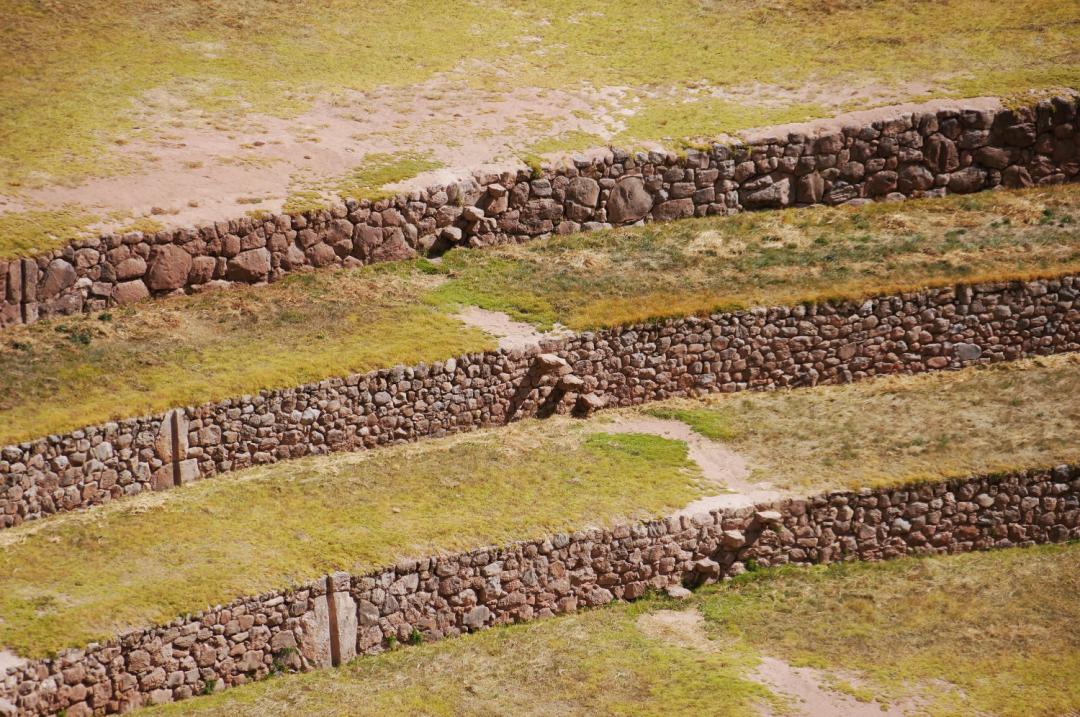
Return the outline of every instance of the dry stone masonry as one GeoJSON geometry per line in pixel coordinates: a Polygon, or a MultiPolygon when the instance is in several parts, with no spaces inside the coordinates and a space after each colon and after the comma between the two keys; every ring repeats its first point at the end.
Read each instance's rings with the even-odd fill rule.
{"type": "Polygon", "coordinates": [[[497,548],[411,560],[363,575],[336,573],[305,586],[238,600],[156,627],[133,631],[116,639],[11,668],[0,679],[0,715],[54,715],[63,709],[68,717],[111,714],[224,689],[279,672],[335,665],[416,640],[436,640],[503,624],[519,622],[641,597],[648,591],[715,581],[751,568],[952,553],[1080,539],[1080,465],[856,492],[836,492],[769,505],[562,534],[497,548]]]}
{"type": "Polygon", "coordinates": [[[454,246],[483,246],[647,221],[667,221],[694,216],[729,214],[743,210],[822,204],[836,205],[1071,182],[1080,174],[1079,98],[1061,97],[1018,109],[909,112],[889,119],[817,135],[789,134],[749,144],[715,145],[708,151],[690,151],[683,158],[672,153],[611,150],[564,167],[477,174],[458,182],[374,202],[351,200],[323,211],[254,219],[249,217],[149,235],[138,232],[82,240],[37,257],[0,261],[0,326],[32,322],[45,317],[97,310],[154,296],[200,291],[225,285],[274,281],[289,272],[331,266],[353,266],[441,252],[454,246]]]}
{"type": "Polygon", "coordinates": [[[513,419],[569,411],[588,412],[603,405],[625,406],[677,396],[849,381],[875,375],[949,368],[1080,349],[1080,277],[1066,276],[1055,279],[944,288],[852,302],[806,306],[763,308],[612,329],[545,343],[545,353],[502,350],[468,355],[431,365],[402,366],[171,411],[162,415],[107,423],[0,449],[0,526],[5,527],[56,512],[90,506],[147,490],[161,490],[220,473],[307,455],[366,448],[502,424],[513,419]]]}
{"type": "Polygon", "coordinates": [[[754,309],[603,330],[545,342],[540,350],[503,350],[467,355],[430,365],[402,366],[175,410],[160,415],[101,424],[0,449],[0,528],[59,512],[92,506],[148,490],[162,490],[220,473],[302,456],[368,448],[498,425],[524,417],[596,410],[599,406],[626,406],[678,396],[846,382],[883,374],[914,373],[1080,350],[1080,276],[1064,276],[1052,279],[946,287],[856,301],[754,309]]]}

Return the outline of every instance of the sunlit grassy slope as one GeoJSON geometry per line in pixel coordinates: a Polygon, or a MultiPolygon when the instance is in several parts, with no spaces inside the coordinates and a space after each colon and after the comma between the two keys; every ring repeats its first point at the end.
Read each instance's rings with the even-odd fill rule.
{"type": "Polygon", "coordinates": [[[757,304],[785,303],[832,296],[858,296],[914,286],[1018,275],[1072,271],[1080,267],[1080,186],[860,207],[784,211],[599,232],[482,251],[453,251],[438,266],[423,262],[293,276],[271,287],[240,287],[224,292],[144,303],[99,315],[81,316],[8,329],[0,338],[0,445],[101,421],[396,364],[436,360],[493,346],[494,342],[448,316],[464,305],[481,305],[548,328],[555,321],[580,329],[757,304]]]}
{"type": "MultiPolygon", "coordinates": [[[[0,643],[34,654],[109,634],[122,626],[143,624],[237,596],[285,586],[338,568],[358,571],[403,557],[533,537],[551,530],[665,513],[725,487],[700,481],[682,443],[647,435],[603,435],[606,419],[587,423],[558,418],[364,454],[305,459],[231,474],[165,493],[108,505],[86,514],[65,514],[0,533],[0,643]]],[[[833,488],[857,487],[988,471],[1008,466],[1045,466],[1078,459],[1080,409],[1059,400],[1080,390],[1080,358],[1054,356],[1043,363],[1019,362],[991,369],[870,381],[840,388],[826,387],[713,402],[659,404],[661,415],[673,415],[740,452],[757,478],[806,495],[833,488]]]]}
{"type": "Polygon", "coordinates": [[[466,1],[442,5],[419,0],[328,1],[195,0],[5,0],[0,18],[0,182],[9,186],[45,179],[65,179],[126,169],[106,151],[117,137],[159,131],[163,107],[203,109],[207,126],[226,126],[242,111],[292,116],[316,98],[387,85],[410,85],[439,77],[493,90],[518,85],[548,88],[617,86],[643,103],[628,123],[627,137],[680,137],[803,118],[829,111],[805,88],[886,90],[897,96],[1002,94],[1037,88],[1078,86],[1080,8],[1073,1],[1037,0],[1007,3],[985,0],[875,2],[871,0],[685,0],[602,3],[592,0],[466,1]],[[754,104],[755,92],[733,100],[722,90],[771,87],[771,102],[754,104]]]}
{"type": "Polygon", "coordinates": [[[303,714],[319,717],[343,714],[378,715],[397,712],[428,716],[520,714],[534,716],[704,714],[721,716],[753,714],[765,702],[778,711],[797,706],[752,680],[751,672],[761,654],[820,668],[822,684],[883,704],[906,703],[933,717],[972,714],[1006,717],[1055,717],[1080,708],[1080,684],[1073,677],[1080,668],[1080,641],[1074,628],[1080,617],[1080,546],[1071,545],[872,564],[843,564],[822,568],[761,571],[699,593],[689,604],[653,599],[483,633],[357,660],[341,668],[273,679],[212,696],[150,710],[147,714],[237,717],[303,714]],[[691,614],[666,630],[655,629],[667,616],[691,614]]]}

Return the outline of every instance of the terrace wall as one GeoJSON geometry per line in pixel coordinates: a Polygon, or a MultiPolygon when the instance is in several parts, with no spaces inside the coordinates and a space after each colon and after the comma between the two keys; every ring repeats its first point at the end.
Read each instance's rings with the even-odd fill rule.
{"type": "Polygon", "coordinates": [[[298,588],[246,598],[156,627],[134,631],[113,640],[9,669],[0,680],[0,714],[52,715],[64,708],[68,717],[115,713],[238,685],[280,671],[297,671],[337,664],[407,642],[416,631],[425,641],[639,597],[651,589],[712,581],[745,571],[751,560],[761,566],[886,559],[909,554],[929,555],[1080,539],[1080,464],[1055,468],[859,492],[838,492],[733,511],[665,519],[573,533],[459,554],[400,561],[397,565],[362,575],[338,573],[298,588]]]}
{"type": "Polygon", "coordinates": [[[1080,276],[1066,276],[1053,279],[939,288],[858,301],[754,309],[609,329],[549,342],[530,352],[504,350],[467,355],[435,364],[393,368],[170,411],[160,415],[103,424],[0,449],[0,528],[57,512],[88,507],[147,490],[161,490],[220,473],[306,455],[369,448],[501,424],[520,418],[601,406],[626,406],[678,396],[846,382],[880,374],[913,373],[1080,350],[1080,276]]]}
{"type": "Polygon", "coordinates": [[[663,152],[633,153],[614,149],[565,167],[477,174],[447,186],[438,186],[375,202],[351,200],[327,210],[255,220],[249,217],[149,235],[138,232],[82,240],[40,256],[0,262],[0,327],[51,316],[98,310],[155,295],[204,290],[231,282],[254,283],[276,280],[288,272],[335,265],[348,266],[407,258],[460,245],[482,246],[639,222],[731,213],[749,209],[901,199],[1072,181],[1080,174],[1079,98],[1064,97],[1017,109],[943,110],[901,114],[894,118],[814,135],[788,134],[747,145],[715,145],[708,151],[689,151],[685,157],[663,152]]]}

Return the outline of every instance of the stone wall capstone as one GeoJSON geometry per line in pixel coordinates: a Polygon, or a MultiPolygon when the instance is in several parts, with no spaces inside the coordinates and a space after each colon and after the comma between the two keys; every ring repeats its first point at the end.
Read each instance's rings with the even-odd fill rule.
{"type": "Polygon", "coordinates": [[[679,396],[847,382],[882,374],[914,373],[1080,350],[1080,277],[1068,275],[1052,279],[954,286],[854,301],[754,309],[614,328],[546,342],[533,351],[505,350],[467,355],[430,365],[401,366],[170,411],[162,415],[113,422],[0,448],[0,528],[55,513],[92,506],[148,490],[160,490],[233,470],[308,455],[369,448],[499,425],[525,417],[571,412],[586,398],[594,405],[627,406],[679,396]]]}
{"type": "Polygon", "coordinates": [[[290,272],[330,266],[355,266],[440,252],[455,246],[477,247],[628,224],[816,204],[837,205],[1054,184],[1076,180],[1080,171],[1079,97],[1060,97],[1013,109],[945,109],[903,113],[892,118],[811,135],[790,132],[749,144],[717,144],[707,151],[691,150],[684,156],[659,151],[630,153],[617,148],[555,168],[476,173],[460,181],[373,202],[350,200],[320,211],[255,219],[248,217],[150,234],[135,232],[81,240],[35,257],[0,260],[0,327],[52,316],[99,310],[153,296],[199,291],[229,284],[271,282],[290,272]]]}
{"type": "Polygon", "coordinates": [[[10,668],[0,679],[0,713],[23,716],[54,715],[63,709],[68,717],[111,714],[236,686],[275,673],[338,664],[407,643],[415,630],[428,642],[498,625],[540,618],[643,596],[648,590],[710,582],[744,572],[751,563],[761,567],[952,553],[1080,539],[1080,464],[1053,468],[870,490],[832,492],[800,500],[581,531],[463,553],[399,561],[396,565],[361,575],[337,573],[296,588],[238,600],[160,626],[129,632],[116,639],[10,668]]]}

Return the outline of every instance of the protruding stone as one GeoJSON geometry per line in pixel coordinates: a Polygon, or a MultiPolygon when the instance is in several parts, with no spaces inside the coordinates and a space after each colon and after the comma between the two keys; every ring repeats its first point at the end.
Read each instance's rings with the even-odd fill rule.
{"type": "Polygon", "coordinates": [[[579,395],[575,405],[575,411],[580,415],[587,416],[601,409],[606,405],[606,401],[604,397],[594,393],[588,393],[579,395]]]}
{"type": "Polygon", "coordinates": [[[74,285],[78,277],[75,269],[69,262],[59,258],[53,260],[46,269],[41,287],[41,299],[47,299],[57,296],[64,290],[74,285]]]}
{"type": "Polygon", "coordinates": [[[724,530],[721,537],[721,542],[724,548],[731,550],[738,549],[746,544],[746,540],[742,531],[738,530],[724,530]]]}
{"type": "Polygon", "coordinates": [[[533,365],[538,373],[544,374],[555,373],[570,367],[564,358],[554,354],[546,353],[540,354],[534,359],[533,365]]]}
{"type": "Polygon", "coordinates": [[[607,220],[613,224],[626,224],[638,221],[646,216],[653,206],[653,196],[645,189],[643,181],[638,177],[628,177],[621,180],[612,188],[606,204],[607,220]]]}
{"type": "Polygon", "coordinates": [[[782,519],[782,515],[780,512],[772,510],[767,510],[763,511],[757,511],[754,513],[755,521],[760,524],[769,525],[775,525],[781,523],[782,519]]]}
{"type": "Polygon", "coordinates": [[[192,256],[177,244],[164,244],[154,248],[149,265],[149,269],[146,275],[146,284],[151,291],[171,291],[185,286],[192,263],[192,256]]]}
{"type": "Polygon", "coordinates": [[[598,183],[593,179],[586,177],[575,177],[570,182],[566,191],[566,195],[567,199],[587,207],[595,207],[599,198],[600,188],[598,183]]]}
{"type": "Polygon", "coordinates": [[[560,389],[567,392],[578,392],[584,387],[585,383],[583,379],[573,374],[568,374],[561,377],[558,384],[560,389]]]}
{"type": "Polygon", "coordinates": [[[693,566],[694,573],[704,580],[714,580],[719,578],[721,573],[720,565],[715,561],[708,558],[703,558],[696,561],[693,566]]]}
{"type": "Polygon", "coordinates": [[[789,178],[784,178],[756,191],[752,192],[746,196],[744,202],[748,208],[784,207],[790,204],[791,183],[789,178]]]}
{"type": "Polygon", "coordinates": [[[471,630],[478,630],[485,626],[485,625],[491,617],[491,613],[490,609],[483,605],[478,605],[470,610],[465,616],[463,620],[464,625],[471,630]]]}
{"type": "Polygon", "coordinates": [[[954,348],[957,358],[962,361],[973,361],[979,359],[982,354],[982,350],[978,345],[970,343],[956,343],[954,348]]]}
{"type": "Polygon", "coordinates": [[[263,247],[242,252],[235,257],[229,260],[226,275],[229,280],[252,283],[264,280],[267,276],[271,268],[271,256],[269,251],[263,247]]]}
{"type": "Polygon", "coordinates": [[[466,221],[473,222],[477,222],[485,217],[485,212],[477,206],[465,206],[462,211],[462,216],[466,221]]]}

